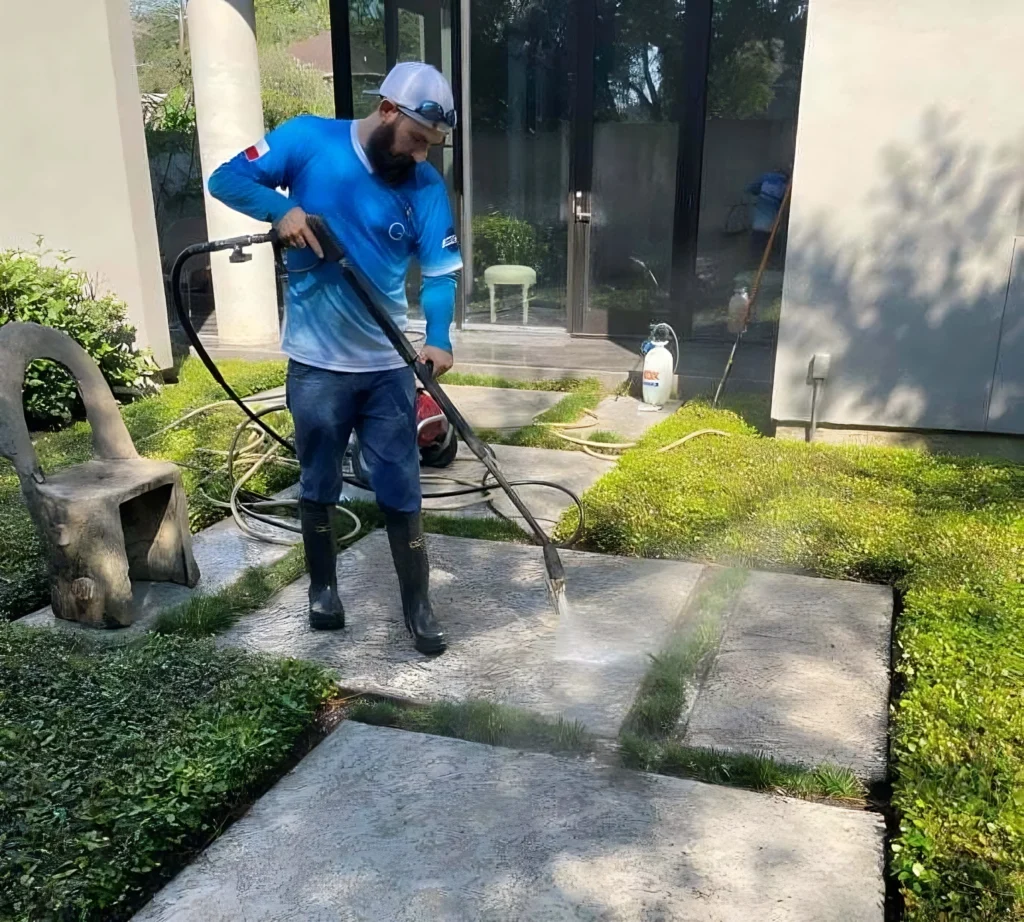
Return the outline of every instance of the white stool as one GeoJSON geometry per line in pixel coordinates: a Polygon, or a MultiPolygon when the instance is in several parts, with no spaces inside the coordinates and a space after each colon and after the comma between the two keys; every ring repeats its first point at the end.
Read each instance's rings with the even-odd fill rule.
{"type": "Polygon", "coordinates": [[[496,285],[517,285],[522,287],[522,322],[525,326],[528,322],[529,291],[530,287],[536,284],[537,279],[535,270],[529,266],[509,265],[494,265],[487,268],[484,273],[484,279],[489,289],[490,303],[490,323],[496,323],[496,285]]]}

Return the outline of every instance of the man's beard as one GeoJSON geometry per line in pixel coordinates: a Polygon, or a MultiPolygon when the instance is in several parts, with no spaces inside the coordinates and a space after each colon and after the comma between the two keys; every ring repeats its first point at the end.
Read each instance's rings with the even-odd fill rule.
{"type": "Polygon", "coordinates": [[[379,125],[372,133],[367,144],[367,156],[376,174],[388,185],[399,185],[410,177],[416,166],[416,162],[410,154],[392,152],[395,139],[395,123],[379,125]]]}

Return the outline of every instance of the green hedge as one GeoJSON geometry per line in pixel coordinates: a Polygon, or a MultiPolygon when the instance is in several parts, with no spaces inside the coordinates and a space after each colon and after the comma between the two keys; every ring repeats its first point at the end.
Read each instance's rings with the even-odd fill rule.
{"type": "Polygon", "coordinates": [[[68,634],[0,625],[0,919],[21,922],[126,919],[176,870],[214,837],[227,820],[278,776],[298,743],[310,731],[318,708],[333,691],[332,679],[319,667],[296,661],[255,658],[236,651],[216,651],[210,643],[155,636],[134,647],[92,648],[68,634]]]}
{"type": "MultiPolygon", "coordinates": [[[[753,567],[798,569],[824,576],[886,582],[898,587],[904,605],[896,626],[896,679],[901,692],[893,717],[894,805],[900,814],[900,831],[889,856],[912,922],[960,919],[1003,920],[1024,917],[1024,467],[1005,462],[929,455],[909,450],[818,445],[762,438],[737,415],[691,404],[656,428],[586,495],[586,546],[605,552],[656,557],[692,557],[753,567]],[[694,430],[711,427],[729,431],[731,436],[700,435],[669,454],[654,450],[694,430]]],[[[561,528],[571,529],[571,512],[561,528]]]]}
{"type": "MultiPolygon", "coordinates": [[[[137,401],[123,408],[123,416],[141,454],[191,465],[183,469],[183,480],[190,497],[190,522],[196,531],[223,517],[223,512],[198,496],[195,488],[210,460],[195,452],[198,447],[226,449],[234,429],[243,415],[231,405],[194,418],[179,428],[149,440],[145,438],[191,410],[225,397],[222,391],[199,361],[187,358],[182,367],[178,384],[166,387],[159,395],[137,401]]],[[[44,557],[20,493],[17,477],[9,463],[0,458],[0,620],[19,617],[45,604],[49,594],[44,557]]],[[[66,429],[41,435],[34,443],[45,472],[87,460],[91,453],[91,431],[84,421],[66,429]]],[[[247,362],[239,359],[219,362],[221,370],[242,396],[284,384],[284,362],[247,362]]],[[[288,471],[273,468],[253,481],[255,489],[282,489],[295,475],[288,471]]],[[[209,490],[223,489],[224,483],[210,483],[209,490]]]]}
{"type": "MultiPolygon", "coordinates": [[[[66,332],[93,358],[111,387],[137,394],[155,391],[151,376],[155,366],[147,352],[136,350],[135,329],[127,322],[127,305],[112,295],[98,295],[87,274],[71,269],[71,259],[65,254],[50,254],[42,249],[32,252],[11,249],[0,251],[0,327],[13,321],[34,322],[66,332]],[[48,264],[43,261],[46,256],[55,257],[56,264],[48,264]]],[[[65,424],[82,411],[81,402],[73,379],[65,368],[49,360],[38,360],[29,364],[25,378],[23,396],[24,410],[30,429],[51,428],[65,424]]]]}

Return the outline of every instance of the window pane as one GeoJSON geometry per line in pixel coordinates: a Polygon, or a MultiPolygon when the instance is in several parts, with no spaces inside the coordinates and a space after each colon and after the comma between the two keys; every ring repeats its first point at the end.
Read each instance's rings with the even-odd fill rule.
{"type": "MultiPolygon", "coordinates": [[[[732,338],[727,316],[729,300],[739,288],[752,293],[755,278],[791,175],[806,26],[807,0],[716,0],[714,12],[708,85],[708,110],[704,151],[696,281],[694,288],[694,335],[719,339],[732,338]]],[[[787,225],[784,214],[760,286],[746,340],[774,342],[780,308],[787,225]]]]}
{"type": "Polygon", "coordinates": [[[471,4],[471,39],[472,173],[473,216],[472,233],[473,277],[466,322],[566,327],[566,282],[568,167],[569,138],[566,33],[567,3],[542,0],[532,5],[486,2],[471,4]]]}
{"type": "Polygon", "coordinates": [[[672,2],[651,5],[650,0],[598,1],[595,53],[594,124],[590,276],[586,311],[607,313],[607,323],[593,325],[608,332],[644,332],[654,315],[666,312],[671,263],[678,128],[677,118],[682,69],[683,4],[672,2]]]}

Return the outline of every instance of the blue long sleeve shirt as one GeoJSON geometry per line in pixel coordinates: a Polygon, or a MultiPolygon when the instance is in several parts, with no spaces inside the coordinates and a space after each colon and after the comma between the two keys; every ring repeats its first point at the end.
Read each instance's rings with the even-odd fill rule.
{"type": "MultiPolygon", "coordinates": [[[[301,116],[286,122],[215,170],[208,182],[210,194],[231,207],[258,220],[277,222],[294,206],[323,218],[371,289],[369,293],[388,310],[403,330],[407,323],[406,275],[413,256],[419,260],[423,281],[421,304],[427,324],[426,344],[451,351],[449,332],[454,310],[456,275],[463,265],[444,182],[433,166],[421,162],[407,181],[394,187],[377,178],[358,139],[356,122],[301,116]]],[[[374,371],[401,367],[404,363],[345,280],[338,265],[322,262],[308,248],[286,250],[285,261],[289,275],[282,349],[292,360],[336,371],[374,371]]]]}

